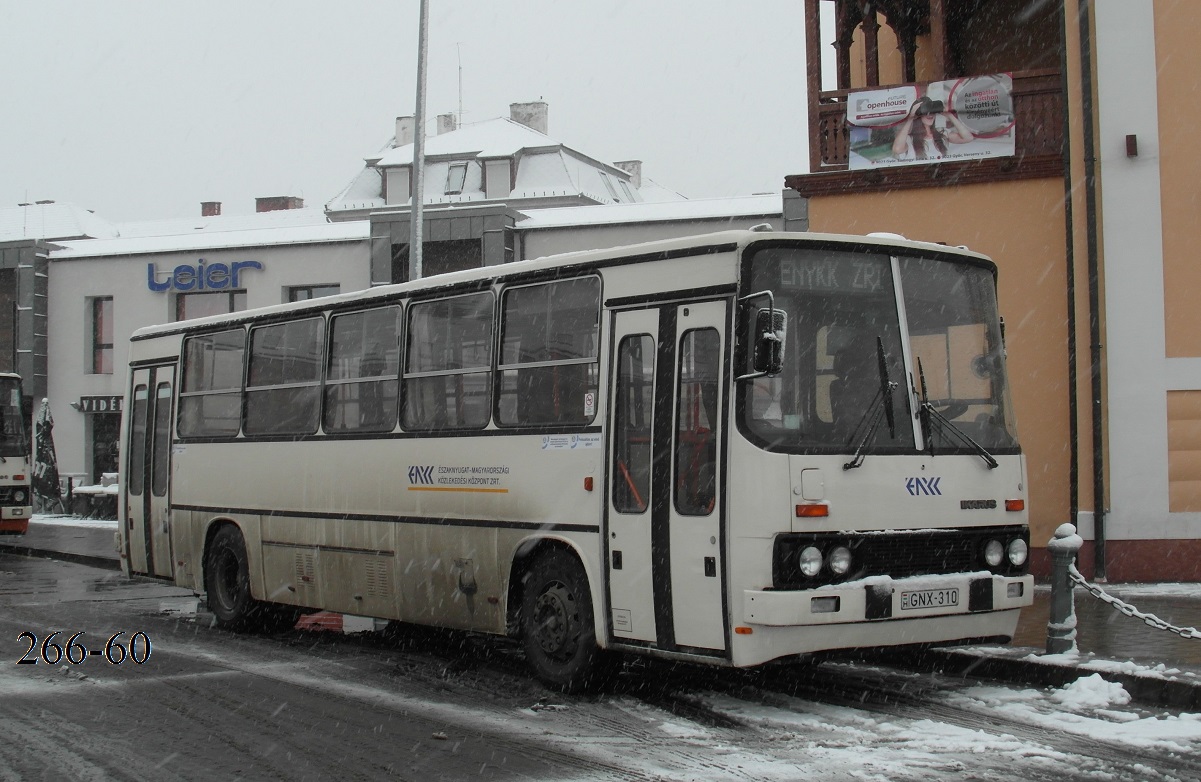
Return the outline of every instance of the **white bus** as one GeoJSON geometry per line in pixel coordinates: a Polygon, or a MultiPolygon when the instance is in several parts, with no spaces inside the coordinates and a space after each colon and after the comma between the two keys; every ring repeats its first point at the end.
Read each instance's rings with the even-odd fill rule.
{"type": "Polygon", "coordinates": [[[9,373],[0,373],[0,534],[26,534],[32,509],[30,442],[25,424],[26,413],[23,402],[21,376],[9,373]]]}
{"type": "Polygon", "coordinates": [[[219,625],[243,630],[295,619],[300,610],[315,609],[519,637],[533,670],[547,683],[568,690],[590,684],[616,650],[741,667],[836,649],[1011,639],[1021,607],[1031,604],[1025,470],[1011,411],[992,261],[965,250],[886,237],[733,231],[481,268],[326,298],[147,328],[132,335],[120,523],[125,571],[168,579],[204,595],[219,625]]]}

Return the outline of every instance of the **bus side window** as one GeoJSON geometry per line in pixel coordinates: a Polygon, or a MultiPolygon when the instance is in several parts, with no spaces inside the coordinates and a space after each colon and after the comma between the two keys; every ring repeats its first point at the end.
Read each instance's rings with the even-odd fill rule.
{"type": "Polygon", "coordinates": [[[324,320],[320,317],[253,328],[250,337],[250,354],[247,381],[245,434],[311,434],[317,430],[320,401],[321,359],[324,352],[324,320]]]}
{"type": "Polygon", "coordinates": [[[184,364],[178,416],[177,430],[180,437],[199,436],[229,436],[238,434],[242,412],[242,385],[246,335],[242,327],[230,330],[186,338],[183,348],[184,364]]]}
{"type": "Polygon", "coordinates": [[[650,498],[650,486],[652,455],[653,389],[655,349],[655,340],[649,335],[630,335],[622,339],[617,353],[614,411],[612,490],[614,509],[621,513],[639,514],[647,509],[650,498]]]}
{"type": "Polygon", "coordinates": [[[567,280],[508,288],[504,293],[502,308],[502,332],[497,423],[503,426],[591,423],[596,413],[595,402],[598,383],[598,355],[601,285],[598,277],[583,277],[567,280]]]}
{"type": "Polygon", "coordinates": [[[413,304],[410,308],[405,359],[402,424],[406,430],[421,430],[484,428],[490,419],[490,389],[494,299],[491,293],[484,292],[413,304]]]}
{"type": "Polygon", "coordinates": [[[712,512],[716,496],[717,438],[721,361],[721,341],[717,329],[705,328],[686,332],[681,340],[676,407],[675,480],[675,505],[680,514],[706,516],[712,512]]]}
{"type": "Polygon", "coordinates": [[[398,376],[401,320],[400,306],[390,306],[377,309],[335,316],[331,319],[329,352],[324,395],[323,429],[328,432],[344,431],[377,432],[392,431],[397,421],[398,376]]]}

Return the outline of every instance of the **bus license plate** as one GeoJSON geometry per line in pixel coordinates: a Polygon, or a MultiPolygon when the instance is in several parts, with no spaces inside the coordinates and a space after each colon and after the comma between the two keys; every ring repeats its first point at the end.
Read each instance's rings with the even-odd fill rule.
{"type": "Polygon", "coordinates": [[[947,588],[945,589],[902,591],[901,596],[901,610],[909,610],[954,607],[959,605],[959,588],[947,588]]]}

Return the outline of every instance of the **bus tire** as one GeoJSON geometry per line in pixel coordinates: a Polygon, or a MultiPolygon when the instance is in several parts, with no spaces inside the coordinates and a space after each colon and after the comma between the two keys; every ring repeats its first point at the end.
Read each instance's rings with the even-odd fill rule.
{"type": "Polygon", "coordinates": [[[274,605],[257,601],[251,595],[247,554],[243,535],[237,525],[227,524],[216,532],[206,551],[204,572],[208,607],[221,628],[238,631],[256,630],[263,632],[273,632],[294,626],[300,612],[292,607],[274,605]]]}
{"type": "Polygon", "coordinates": [[[538,677],[546,684],[567,693],[593,689],[603,683],[608,673],[607,659],[603,650],[597,646],[591,596],[585,572],[576,557],[562,550],[552,550],[537,556],[527,573],[522,595],[521,628],[526,659],[538,677]]]}

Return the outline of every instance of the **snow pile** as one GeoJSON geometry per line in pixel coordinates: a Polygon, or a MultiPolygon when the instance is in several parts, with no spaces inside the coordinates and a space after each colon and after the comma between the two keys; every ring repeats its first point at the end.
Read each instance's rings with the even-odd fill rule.
{"type": "Polygon", "coordinates": [[[1050,694],[1049,699],[1073,712],[1078,712],[1090,709],[1101,709],[1116,705],[1128,705],[1132,698],[1122,685],[1107,681],[1098,674],[1093,674],[1075,681],[1050,694]]]}

